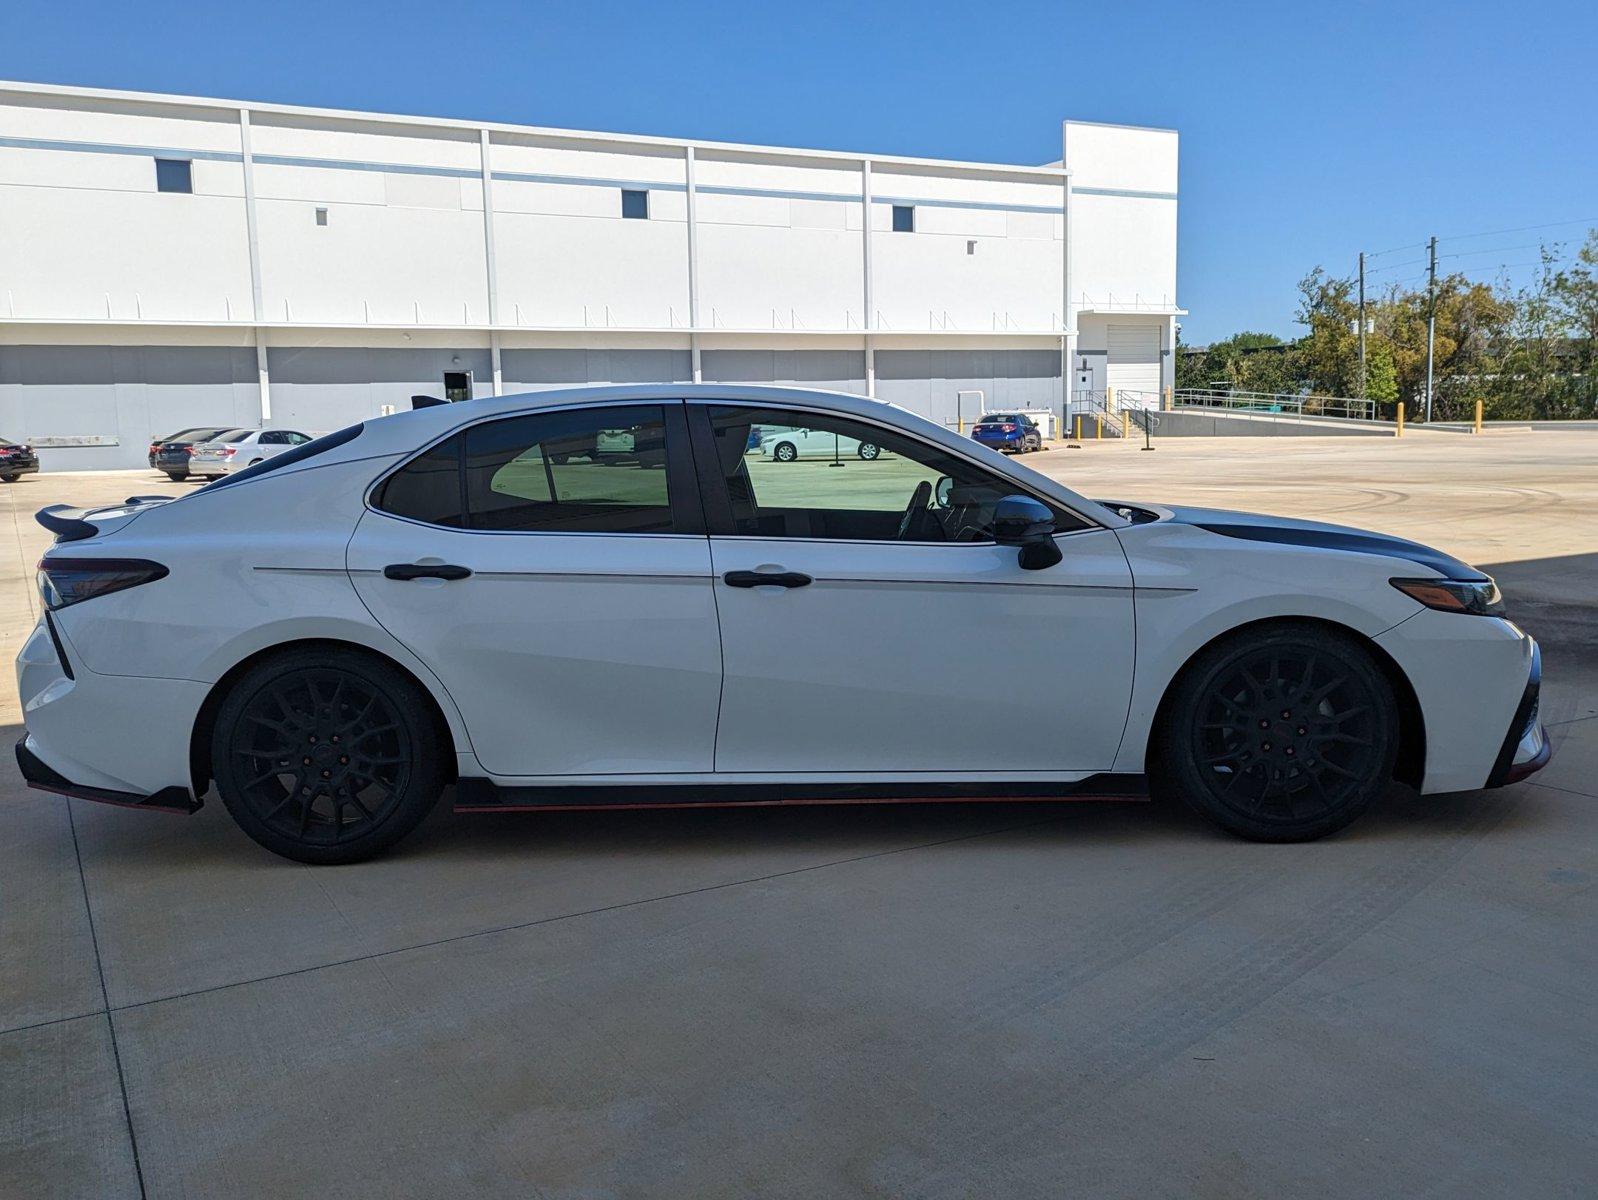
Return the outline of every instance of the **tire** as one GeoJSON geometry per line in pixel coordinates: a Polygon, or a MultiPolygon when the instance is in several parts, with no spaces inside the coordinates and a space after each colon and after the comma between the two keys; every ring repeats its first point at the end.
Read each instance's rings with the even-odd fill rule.
{"type": "Polygon", "coordinates": [[[0,475],[0,480],[7,484],[15,483],[19,479],[19,475],[15,474],[7,474],[3,475],[0,475]]]}
{"type": "Polygon", "coordinates": [[[174,482],[181,482],[186,480],[189,476],[188,472],[181,472],[167,471],[165,473],[170,480],[174,482]]]}
{"type": "Polygon", "coordinates": [[[796,446],[790,442],[785,441],[777,444],[773,450],[773,457],[776,461],[787,463],[796,461],[798,455],[796,446]]]}
{"type": "Polygon", "coordinates": [[[865,461],[874,461],[880,456],[881,450],[879,446],[869,443],[861,443],[857,449],[857,454],[859,458],[865,461]]]}
{"type": "Polygon", "coordinates": [[[257,465],[263,461],[261,458],[257,458],[253,460],[247,465],[252,466],[257,465]]]}
{"type": "Polygon", "coordinates": [[[1384,793],[1392,780],[1398,745],[1399,713],[1392,686],[1359,638],[1326,627],[1284,623],[1256,627],[1203,649],[1184,669],[1166,703],[1150,754],[1150,782],[1157,796],[1175,796],[1232,833],[1255,842],[1299,842],[1326,836],[1350,824],[1384,793]]]}
{"type": "Polygon", "coordinates": [[[218,709],[212,737],[212,770],[222,802],[245,833],[265,848],[291,860],[313,864],[352,863],[373,857],[406,836],[435,805],[445,780],[445,751],[430,702],[417,684],[385,660],[358,651],[297,649],[283,652],[252,667],[234,683],[218,709]]]}

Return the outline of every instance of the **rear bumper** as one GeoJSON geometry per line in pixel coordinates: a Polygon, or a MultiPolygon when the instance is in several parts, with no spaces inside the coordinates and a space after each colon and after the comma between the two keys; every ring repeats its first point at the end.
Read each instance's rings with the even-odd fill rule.
{"type": "Polygon", "coordinates": [[[44,763],[29,745],[30,735],[24,734],[15,745],[15,753],[20,771],[29,787],[43,791],[112,805],[188,815],[202,807],[203,801],[196,799],[188,789],[175,786],[165,788],[151,795],[117,791],[74,783],[44,763]]]}

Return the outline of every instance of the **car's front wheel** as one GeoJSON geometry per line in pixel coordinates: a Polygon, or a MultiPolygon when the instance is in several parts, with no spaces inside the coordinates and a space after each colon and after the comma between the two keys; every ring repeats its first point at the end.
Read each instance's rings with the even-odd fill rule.
{"type": "Polygon", "coordinates": [[[880,447],[874,444],[868,443],[861,443],[857,450],[858,457],[866,461],[873,461],[877,459],[881,452],[880,447]]]}
{"type": "Polygon", "coordinates": [[[15,483],[20,476],[17,474],[4,474],[0,476],[0,480],[7,484],[15,483]]]}
{"type": "Polygon", "coordinates": [[[778,462],[794,462],[798,456],[796,447],[791,442],[781,442],[774,447],[773,456],[778,462]]]}
{"type": "Polygon", "coordinates": [[[212,740],[212,771],[223,803],[243,830],[264,847],[293,860],[316,864],[349,863],[374,856],[410,832],[434,805],[445,780],[444,755],[429,699],[413,681],[382,659],[355,651],[301,649],[278,654],[249,669],[231,688],[217,712],[212,740]]]}
{"type": "Polygon", "coordinates": [[[1175,794],[1229,831],[1252,840],[1280,842],[1311,840],[1345,827],[1382,795],[1391,781],[1398,748],[1398,709],[1391,685],[1367,649],[1353,636],[1325,627],[1284,623],[1258,627],[1206,648],[1186,667],[1165,707],[1149,766],[1156,793],[1175,794]]]}

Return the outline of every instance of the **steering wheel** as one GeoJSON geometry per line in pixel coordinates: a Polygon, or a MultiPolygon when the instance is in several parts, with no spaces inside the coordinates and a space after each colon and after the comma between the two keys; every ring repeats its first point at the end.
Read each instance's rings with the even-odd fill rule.
{"type": "Polygon", "coordinates": [[[918,523],[919,515],[928,512],[928,505],[932,495],[932,483],[924,478],[915,488],[900,522],[895,540],[905,540],[918,523]]]}

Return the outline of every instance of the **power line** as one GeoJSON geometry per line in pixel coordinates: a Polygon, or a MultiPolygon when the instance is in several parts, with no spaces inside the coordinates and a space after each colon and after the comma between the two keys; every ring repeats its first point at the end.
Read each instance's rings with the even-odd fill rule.
{"type": "Polygon", "coordinates": [[[1598,225],[1598,217],[1495,230],[1440,237],[1439,241],[1466,240],[1482,237],[1575,225],[1598,225]]]}
{"type": "Polygon", "coordinates": [[[1448,258],[1480,255],[1484,254],[1503,253],[1526,249],[1543,249],[1542,243],[1530,243],[1504,247],[1496,247],[1465,251],[1439,255],[1439,258],[1448,258]]]}

